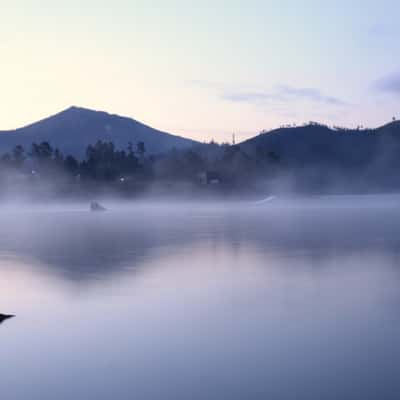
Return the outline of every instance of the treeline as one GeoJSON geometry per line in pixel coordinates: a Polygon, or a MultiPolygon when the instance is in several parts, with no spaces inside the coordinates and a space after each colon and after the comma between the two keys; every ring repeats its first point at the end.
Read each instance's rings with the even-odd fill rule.
{"type": "Polygon", "coordinates": [[[143,142],[138,142],[135,147],[131,142],[124,151],[116,149],[113,143],[99,141],[94,145],[89,145],[86,150],[86,155],[85,159],[81,161],[70,155],[64,156],[60,150],[51,146],[48,142],[43,142],[39,144],[33,143],[30,150],[26,151],[21,145],[17,145],[11,153],[4,154],[1,158],[1,166],[5,169],[18,171],[22,173],[29,174],[44,178],[64,175],[77,179],[101,181],[113,181],[126,175],[134,175],[143,172],[144,163],[146,150],[143,142]]]}
{"type": "Polygon", "coordinates": [[[65,155],[58,149],[53,147],[47,142],[33,143],[28,151],[18,144],[11,152],[3,155],[0,160],[0,165],[4,175],[18,177],[19,180],[32,181],[49,181],[63,183],[79,183],[80,187],[89,186],[94,184],[109,185],[116,185],[127,188],[137,188],[137,184],[167,183],[171,185],[178,182],[187,182],[201,184],[217,183],[226,187],[232,187],[236,185],[245,186],[258,177],[265,177],[271,175],[282,164],[278,155],[263,148],[257,148],[256,155],[250,156],[242,151],[239,145],[221,145],[214,143],[198,145],[189,149],[179,150],[174,149],[167,153],[158,155],[147,155],[145,143],[141,142],[128,144],[126,149],[117,149],[113,143],[99,141],[95,144],[88,146],[83,160],[79,160],[70,155],[65,155]],[[213,180],[208,180],[206,176],[213,176],[213,180]],[[9,174],[16,171],[17,175],[9,174]]]}

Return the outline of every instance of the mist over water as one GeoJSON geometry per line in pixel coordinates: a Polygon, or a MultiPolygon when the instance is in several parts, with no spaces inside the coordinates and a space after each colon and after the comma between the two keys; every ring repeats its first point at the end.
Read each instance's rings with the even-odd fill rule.
{"type": "Polygon", "coordinates": [[[400,196],[394,195],[372,196],[332,196],[293,198],[278,197],[259,203],[251,201],[231,202],[120,202],[105,199],[102,203],[109,211],[98,213],[89,212],[88,203],[36,205],[7,203],[0,211],[0,312],[17,314],[15,318],[0,325],[0,368],[1,398],[6,400],[99,399],[341,399],[398,399],[400,360],[400,223],[400,196]]]}

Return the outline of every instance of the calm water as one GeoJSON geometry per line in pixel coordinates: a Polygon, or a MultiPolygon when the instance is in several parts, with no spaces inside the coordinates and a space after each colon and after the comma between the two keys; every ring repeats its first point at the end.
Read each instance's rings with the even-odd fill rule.
{"type": "Polygon", "coordinates": [[[0,324],[0,400],[175,399],[179,400],[248,399],[400,399],[400,197],[331,197],[298,201],[275,200],[262,205],[171,205],[143,204],[134,206],[107,204],[111,209],[104,213],[89,213],[86,205],[53,206],[46,209],[4,209],[0,213],[0,313],[15,313],[17,317],[0,324]]]}

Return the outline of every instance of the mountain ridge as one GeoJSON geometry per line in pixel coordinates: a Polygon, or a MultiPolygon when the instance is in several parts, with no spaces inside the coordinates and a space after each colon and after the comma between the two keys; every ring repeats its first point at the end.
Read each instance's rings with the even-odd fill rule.
{"type": "Polygon", "coordinates": [[[102,111],[98,111],[76,106],[71,106],[66,109],[40,120],[12,130],[0,131],[0,153],[10,152],[15,145],[21,144],[28,150],[33,142],[39,142],[46,141],[66,154],[70,154],[80,158],[83,157],[87,146],[100,140],[113,142],[117,148],[126,148],[129,142],[135,142],[143,141],[149,154],[161,153],[175,148],[180,149],[186,148],[199,143],[191,139],[186,138],[153,128],[135,119],[102,111]]]}
{"type": "Polygon", "coordinates": [[[254,154],[261,148],[275,153],[292,166],[301,167],[323,164],[345,164],[349,166],[366,164],[386,157],[394,158],[396,154],[400,154],[400,121],[393,121],[379,127],[370,129],[334,129],[322,124],[311,124],[295,127],[284,127],[261,133],[240,143],[240,147],[250,154],[254,154]]]}

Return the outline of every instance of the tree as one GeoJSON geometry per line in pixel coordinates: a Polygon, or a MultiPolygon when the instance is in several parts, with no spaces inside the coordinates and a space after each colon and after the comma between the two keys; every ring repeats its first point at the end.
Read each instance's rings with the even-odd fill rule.
{"type": "Polygon", "coordinates": [[[35,143],[32,143],[31,153],[30,154],[32,158],[37,160],[40,162],[47,161],[51,159],[53,155],[53,149],[49,143],[47,142],[43,142],[39,144],[39,145],[35,143]]]}
{"type": "Polygon", "coordinates": [[[144,142],[140,141],[141,142],[138,142],[136,147],[136,151],[139,156],[142,162],[144,158],[144,156],[146,151],[144,142]]]}
{"type": "Polygon", "coordinates": [[[66,157],[64,161],[64,167],[67,173],[71,175],[76,176],[79,171],[79,164],[77,160],[72,156],[71,157],[70,155],[66,157]]]}
{"type": "MultiPolygon", "coordinates": [[[[88,146],[86,153],[86,160],[85,164],[82,164],[84,175],[96,180],[101,180],[112,181],[133,173],[138,169],[138,160],[134,153],[132,143],[128,147],[128,153],[123,150],[116,150],[114,144],[110,142],[105,142],[99,141],[93,146],[88,146]]],[[[144,151],[144,143],[141,151],[144,151]]]]}
{"type": "Polygon", "coordinates": [[[24,148],[20,145],[18,145],[14,147],[13,152],[13,159],[14,163],[17,168],[20,168],[24,162],[26,158],[24,148]]]}
{"type": "Polygon", "coordinates": [[[127,147],[128,151],[128,156],[130,156],[134,154],[133,145],[133,143],[131,142],[129,142],[127,147]]]}

